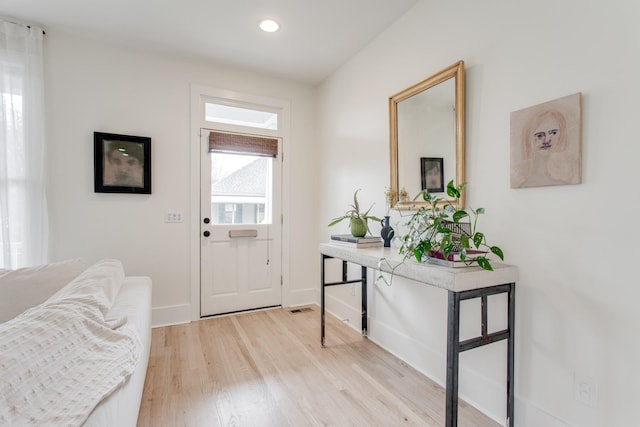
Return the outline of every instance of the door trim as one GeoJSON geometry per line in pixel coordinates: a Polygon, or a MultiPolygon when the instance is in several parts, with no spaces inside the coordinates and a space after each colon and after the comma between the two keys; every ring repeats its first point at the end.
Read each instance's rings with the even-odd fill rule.
{"type": "Polygon", "coordinates": [[[245,94],[191,83],[190,90],[190,184],[190,213],[189,217],[190,267],[190,293],[189,297],[190,311],[190,319],[184,319],[193,321],[200,320],[200,207],[200,184],[201,180],[200,149],[200,129],[215,126],[216,129],[237,132],[255,133],[257,129],[206,122],[204,118],[203,99],[208,98],[224,99],[244,103],[266,106],[280,110],[280,123],[278,131],[267,131],[282,139],[282,224],[281,229],[282,307],[288,306],[290,299],[290,250],[289,239],[290,234],[288,216],[290,209],[290,169],[284,159],[288,158],[288,151],[290,135],[290,104],[288,100],[245,94]]]}

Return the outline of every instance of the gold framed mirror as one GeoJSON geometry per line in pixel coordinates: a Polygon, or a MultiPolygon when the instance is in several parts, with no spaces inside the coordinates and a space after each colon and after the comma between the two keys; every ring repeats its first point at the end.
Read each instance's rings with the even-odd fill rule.
{"type": "MultiPolygon", "coordinates": [[[[422,199],[412,200],[424,189],[446,199],[446,184],[453,179],[457,185],[464,182],[465,144],[464,62],[460,61],[397,93],[389,98],[390,146],[390,193],[393,201],[392,206],[397,209],[407,209],[426,204],[422,199]],[[399,197],[403,191],[408,197],[399,197]]],[[[464,208],[466,191],[462,191],[459,208],[464,208]]]]}

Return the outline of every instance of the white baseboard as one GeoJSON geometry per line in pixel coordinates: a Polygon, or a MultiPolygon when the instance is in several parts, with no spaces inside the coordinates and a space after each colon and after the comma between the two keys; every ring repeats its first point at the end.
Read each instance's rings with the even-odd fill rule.
{"type": "Polygon", "coordinates": [[[319,300],[319,293],[317,289],[310,289],[296,290],[288,292],[285,295],[283,292],[283,299],[282,303],[283,307],[289,307],[305,305],[312,304],[317,304],[319,300]]]}
{"type": "Polygon", "coordinates": [[[556,418],[522,399],[515,398],[515,424],[519,427],[537,427],[541,426],[550,427],[571,427],[570,425],[556,418]]]}
{"type": "MultiPolygon", "coordinates": [[[[192,321],[192,310],[190,304],[181,304],[179,305],[165,306],[152,308],[152,327],[157,327],[168,326],[178,324],[188,323],[192,321]]],[[[291,307],[312,304],[317,304],[317,290],[312,289],[304,290],[291,292],[283,303],[283,307],[291,307]]]]}
{"type": "Polygon", "coordinates": [[[357,331],[361,331],[361,309],[347,304],[341,299],[325,294],[325,311],[347,324],[357,331]]]}
{"type": "Polygon", "coordinates": [[[159,327],[187,323],[191,322],[191,308],[190,304],[180,304],[182,305],[177,305],[152,308],[152,327],[159,327]]]}
{"type": "Polygon", "coordinates": [[[446,361],[445,356],[435,352],[421,342],[414,339],[402,332],[390,327],[384,323],[369,319],[371,326],[369,332],[369,339],[376,344],[408,364],[439,385],[444,387],[445,381],[446,361]],[[442,366],[442,369],[429,369],[429,366],[434,367],[442,366]]]}

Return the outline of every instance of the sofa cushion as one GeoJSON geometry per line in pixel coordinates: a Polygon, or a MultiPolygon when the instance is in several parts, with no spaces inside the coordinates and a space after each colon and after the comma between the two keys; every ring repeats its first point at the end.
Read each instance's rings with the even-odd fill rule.
{"type": "Polygon", "coordinates": [[[58,302],[62,300],[71,300],[88,304],[95,306],[100,310],[104,317],[110,309],[124,281],[124,269],[121,261],[112,259],[104,259],[97,262],[85,270],[79,275],[49,298],[45,303],[54,302],[58,302]]]}
{"type": "Polygon", "coordinates": [[[12,270],[0,270],[0,324],[13,318],[31,307],[41,304],[79,275],[85,268],[84,262],[77,258],[43,265],[12,270]]]}

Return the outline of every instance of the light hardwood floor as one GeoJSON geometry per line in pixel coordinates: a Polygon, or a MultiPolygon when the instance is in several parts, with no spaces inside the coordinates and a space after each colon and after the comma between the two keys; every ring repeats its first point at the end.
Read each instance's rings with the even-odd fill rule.
{"type": "MultiPolygon", "coordinates": [[[[444,426],[444,390],[421,374],[328,314],[326,348],[320,346],[320,315],[318,306],[308,306],[312,310],[294,314],[286,309],[277,309],[202,320],[188,324],[157,328],[152,331],[151,353],[138,422],[138,426],[371,426],[444,426]]],[[[500,426],[462,401],[459,407],[459,426],[500,426]]]]}

